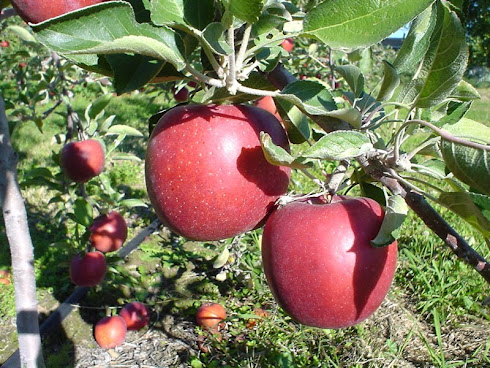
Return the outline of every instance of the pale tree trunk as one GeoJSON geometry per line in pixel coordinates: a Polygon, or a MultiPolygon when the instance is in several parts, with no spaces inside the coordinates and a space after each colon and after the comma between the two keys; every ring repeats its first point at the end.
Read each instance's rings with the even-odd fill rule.
{"type": "Polygon", "coordinates": [[[0,200],[6,232],[11,254],[14,281],[17,318],[17,328],[21,367],[31,368],[44,367],[39,329],[35,275],[34,268],[34,255],[32,242],[29,231],[25,206],[17,180],[16,157],[10,141],[9,131],[3,98],[0,95],[0,200]]]}

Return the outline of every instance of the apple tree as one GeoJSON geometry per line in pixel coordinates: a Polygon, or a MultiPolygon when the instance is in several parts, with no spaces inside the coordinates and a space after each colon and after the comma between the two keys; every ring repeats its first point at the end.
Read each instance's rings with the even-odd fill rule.
{"type": "MultiPolygon", "coordinates": [[[[408,210],[412,210],[452,251],[490,283],[490,266],[487,260],[450,226],[435,209],[434,204],[448,208],[481,233],[482,241],[489,245],[490,217],[489,126],[464,117],[479,94],[463,77],[468,58],[465,30],[459,16],[463,11],[460,1],[438,0],[416,0],[404,2],[385,0],[375,2],[339,0],[313,1],[241,0],[130,0],[126,1],[106,1],[81,8],[38,23],[29,23],[37,40],[58,55],[86,70],[110,77],[118,94],[130,92],[153,82],[170,83],[176,92],[192,86],[178,110],[207,112],[192,106],[252,105],[261,97],[272,98],[292,148],[279,142],[262,128],[258,138],[264,156],[269,164],[298,171],[313,182],[314,194],[294,193],[282,195],[276,204],[285,208],[288,202],[314,198],[329,202],[337,195],[346,195],[353,190],[380,203],[385,209],[384,219],[368,240],[372,246],[387,249],[394,242],[408,210]],[[296,75],[289,68],[295,61],[294,47],[290,52],[284,47],[286,39],[288,46],[292,40],[306,46],[311,60],[323,62],[316,55],[317,50],[327,50],[321,73],[315,76],[296,75]],[[374,66],[370,57],[375,45],[409,22],[410,28],[400,50],[374,66]]],[[[178,113],[171,109],[149,117],[149,128],[159,133],[159,122],[178,113]]],[[[178,143],[176,134],[170,143],[182,150],[197,144],[214,144],[183,137],[178,143]]],[[[255,220],[243,232],[263,224],[255,220]]],[[[201,119],[202,130],[207,129],[207,119],[201,119]]],[[[191,173],[191,169],[182,166],[181,173],[191,173]]],[[[172,225],[167,215],[161,215],[163,221],[172,225]]],[[[194,181],[190,174],[179,181],[194,181]]],[[[228,134],[227,127],[219,127],[223,135],[228,134]]],[[[209,140],[221,137],[202,134],[209,140]]]]}

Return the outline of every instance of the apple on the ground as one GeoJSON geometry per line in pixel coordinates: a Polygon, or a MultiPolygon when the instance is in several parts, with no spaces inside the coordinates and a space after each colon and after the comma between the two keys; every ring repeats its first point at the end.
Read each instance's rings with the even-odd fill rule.
{"type": "Polygon", "coordinates": [[[223,322],[227,316],[225,308],[221,304],[217,303],[204,303],[198,310],[196,314],[196,320],[198,325],[206,329],[217,332],[224,326],[223,322]]]}
{"type": "Polygon", "coordinates": [[[122,308],[119,314],[125,321],[127,326],[127,330],[138,330],[146,326],[149,322],[150,318],[150,314],[147,306],[143,303],[136,301],[127,304],[122,308]]]}
{"type": "Polygon", "coordinates": [[[97,322],[94,331],[94,336],[99,346],[104,349],[108,349],[113,348],[119,346],[123,344],[125,340],[127,329],[126,322],[122,317],[118,316],[108,316],[103,318],[97,322]]]}

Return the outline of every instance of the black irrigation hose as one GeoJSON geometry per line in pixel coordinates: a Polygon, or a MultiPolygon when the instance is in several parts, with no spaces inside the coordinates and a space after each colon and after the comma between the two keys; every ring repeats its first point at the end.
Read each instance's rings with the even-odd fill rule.
{"type": "MultiPolygon", "coordinates": [[[[44,321],[40,327],[40,334],[43,335],[50,331],[54,327],[60,325],[69,314],[75,309],[77,304],[83,299],[90,289],[89,287],[77,287],[69,297],[44,321]]],[[[148,237],[156,231],[161,226],[161,222],[157,219],[140,232],[123,247],[119,249],[118,254],[121,258],[125,258],[133,251],[148,237]]],[[[0,368],[16,368],[20,367],[20,359],[19,350],[17,349],[5,362],[0,368]]]]}

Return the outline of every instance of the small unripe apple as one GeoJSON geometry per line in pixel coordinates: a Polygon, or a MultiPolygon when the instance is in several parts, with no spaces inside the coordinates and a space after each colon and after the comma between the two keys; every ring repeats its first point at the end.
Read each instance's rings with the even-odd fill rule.
{"type": "Polygon", "coordinates": [[[70,277],[73,283],[78,286],[91,287],[98,285],[104,278],[107,268],[104,254],[97,251],[87,253],[82,257],[76,255],[72,260],[70,266],[70,277]]]}
{"type": "Polygon", "coordinates": [[[97,217],[89,228],[90,234],[90,242],[95,249],[103,253],[116,251],[120,248],[127,238],[127,224],[123,217],[116,211],[111,212],[97,217]]]}
{"type": "Polygon", "coordinates": [[[19,15],[25,22],[38,23],[54,17],[59,16],[72,11],[102,2],[107,0],[11,0],[12,5],[16,10],[19,15]]]}
{"type": "Polygon", "coordinates": [[[78,141],[69,143],[64,146],[61,152],[61,166],[65,174],[74,182],[81,183],[85,182],[98,175],[103,171],[105,163],[105,155],[104,150],[100,142],[94,139],[87,139],[89,140],[78,141]]]}
{"type": "Polygon", "coordinates": [[[127,329],[126,322],[122,317],[118,316],[109,316],[101,319],[97,323],[94,330],[94,336],[99,346],[104,349],[108,349],[113,348],[119,346],[123,344],[125,340],[127,329]]]}
{"type": "Polygon", "coordinates": [[[162,116],[153,131],[148,145],[145,164],[146,185],[153,208],[162,222],[174,232],[189,239],[205,241],[226,239],[241,234],[254,228],[268,215],[278,197],[286,193],[289,181],[290,168],[272,165],[266,160],[260,142],[260,131],[268,132],[276,145],[289,149],[286,133],[276,118],[270,113],[254,106],[236,105],[181,105],[170,110],[162,116]]]}
{"type": "Polygon", "coordinates": [[[180,90],[176,91],[174,91],[174,97],[177,102],[184,102],[188,100],[189,96],[189,91],[186,87],[182,87],[180,90]]]}
{"type": "Polygon", "coordinates": [[[286,39],[282,41],[281,45],[287,52],[291,52],[293,50],[294,46],[294,42],[293,38],[286,38],[286,39]]]}
{"type": "Polygon", "coordinates": [[[323,328],[344,328],[358,323],[369,317],[380,306],[390,287],[396,267],[397,251],[396,241],[389,246],[380,248],[372,246],[370,242],[376,237],[384,217],[383,208],[376,202],[367,198],[353,198],[337,197],[333,203],[325,204],[318,201],[314,203],[292,202],[280,208],[271,214],[265,225],[262,240],[262,255],[264,271],[269,285],[276,300],[286,313],[301,324],[323,328]]]}
{"type": "Polygon", "coordinates": [[[10,46],[10,43],[8,41],[4,40],[0,42],[0,47],[5,48],[10,46]]]}
{"type": "Polygon", "coordinates": [[[196,314],[196,320],[198,325],[206,329],[213,331],[218,331],[225,325],[221,322],[226,319],[227,316],[225,308],[219,303],[208,303],[201,305],[196,314]]]}
{"type": "Polygon", "coordinates": [[[0,270],[0,284],[2,284],[7,285],[11,283],[11,275],[9,271],[5,270],[0,270]]]}
{"type": "Polygon", "coordinates": [[[128,330],[138,330],[146,326],[149,322],[150,318],[150,314],[148,309],[146,305],[140,302],[135,301],[127,304],[120,310],[119,316],[125,320],[128,330]]]}

